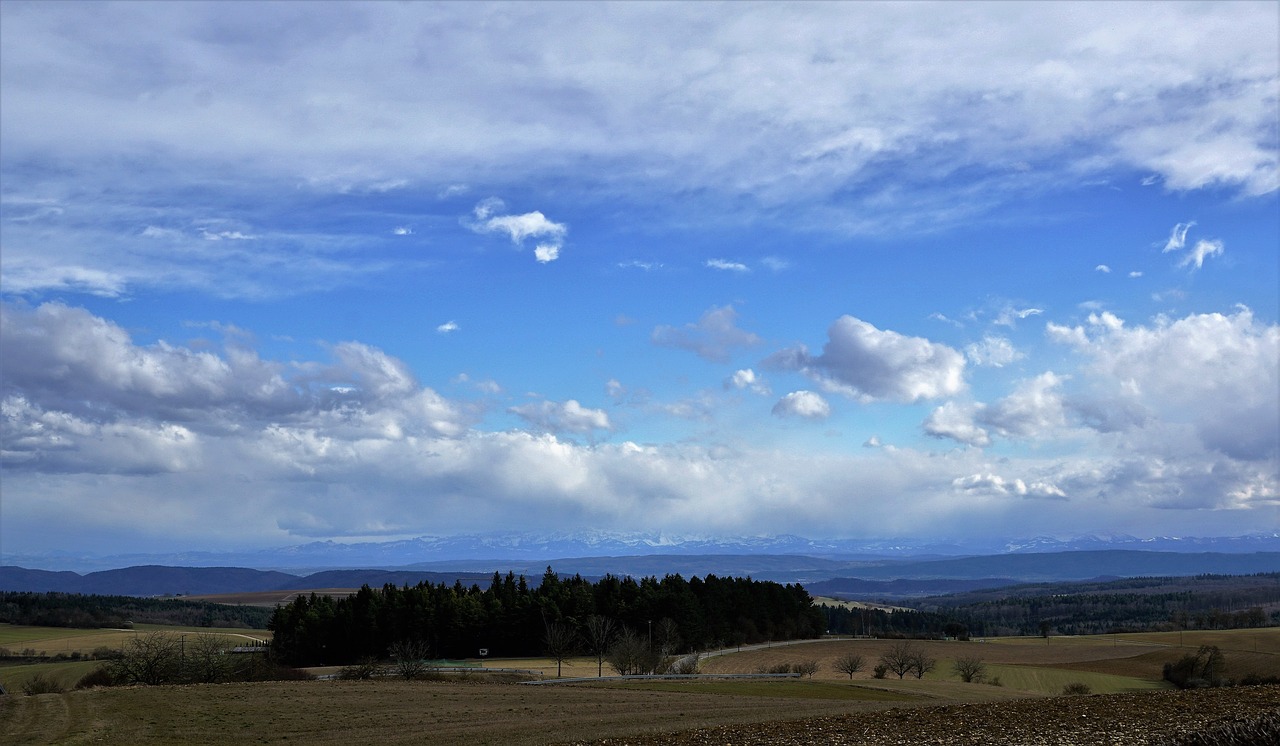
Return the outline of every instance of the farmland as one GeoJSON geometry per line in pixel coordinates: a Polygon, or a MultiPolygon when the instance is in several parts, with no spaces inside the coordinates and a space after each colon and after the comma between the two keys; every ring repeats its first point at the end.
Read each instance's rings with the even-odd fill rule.
{"type": "MultiPolygon", "coordinates": [[[[749,673],[787,661],[814,660],[820,665],[812,677],[778,680],[606,680],[582,684],[522,685],[525,675],[471,673],[424,682],[399,680],[275,682],[95,689],[29,697],[7,696],[0,710],[0,743],[134,743],[351,742],[473,744],[628,743],[700,743],[698,732],[724,743],[880,743],[890,727],[927,729],[977,727],[974,723],[1034,723],[1047,728],[1055,717],[1067,723],[1074,713],[1113,733],[1134,732],[1133,718],[1152,720],[1155,710],[1182,714],[1160,719],[1160,727],[1208,726],[1219,718],[1280,709],[1280,687],[1248,687],[1197,692],[1168,691],[1160,680],[1161,665],[1204,644],[1217,644],[1225,651],[1230,674],[1280,675],[1280,628],[1231,632],[1184,633],[1180,648],[1177,633],[1087,637],[1007,638],[984,642],[916,641],[939,665],[923,677],[874,679],[866,669],[850,677],[834,669],[835,658],[852,651],[865,657],[868,670],[893,641],[829,639],[788,645],[735,649],[702,659],[704,673],[749,673]],[[980,656],[1003,686],[960,682],[949,664],[959,656],[980,656]],[[1086,683],[1098,697],[1058,697],[1063,684],[1086,683]],[[869,740],[839,740],[852,733],[866,733],[869,740]]],[[[55,630],[45,639],[29,628],[0,628],[0,635],[18,645],[60,643],[70,648],[101,642],[102,631],[55,630]]],[[[469,661],[476,666],[540,670],[552,678],[556,667],[548,658],[469,661]]],[[[565,663],[564,677],[595,677],[596,660],[575,657],[565,663]]],[[[44,671],[81,671],[92,662],[37,663],[44,671]]],[[[36,666],[0,668],[8,689],[36,666]]],[[[1111,743],[1147,743],[1117,738],[1111,743]]]]}

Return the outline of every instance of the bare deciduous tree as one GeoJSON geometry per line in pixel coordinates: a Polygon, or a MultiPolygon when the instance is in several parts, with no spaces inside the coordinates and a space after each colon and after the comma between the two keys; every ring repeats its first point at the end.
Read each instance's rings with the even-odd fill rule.
{"type": "Polygon", "coordinates": [[[894,644],[891,648],[879,657],[879,662],[901,679],[914,668],[916,656],[916,648],[910,641],[903,641],[894,644]]]}
{"type": "Polygon", "coordinates": [[[598,615],[588,617],[585,626],[585,640],[588,651],[597,658],[598,668],[598,676],[602,676],[603,661],[617,633],[616,623],[613,619],[598,615]]]}
{"type": "Polygon", "coordinates": [[[232,676],[232,666],[228,652],[235,644],[222,635],[207,633],[201,633],[188,638],[183,645],[182,663],[184,680],[200,683],[213,683],[225,681],[232,676]]]}
{"type": "Polygon", "coordinates": [[[848,674],[851,680],[854,674],[862,670],[865,664],[863,655],[852,653],[847,653],[836,659],[834,666],[836,671],[848,674]]]}
{"type": "Polygon", "coordinates": [[[546,624],[544,636],[544,643],[547,654],[557,663],[557,679],[561,676],[562,662],[574,654],[577,648],[578,638],[576,631],[566,624],[559,622],[546,624]]]}
{"type": "Polygon", "coordinates": [[[979,682],[985,677],[985,664],[982,659],[971,656],[956,658],[953,663],[952,668],[957,675],[966,683],[979,682]]]}
{"type": "Polygon", "coordinates": [[[131,638],[125,643],[122,656],[110,662],[111,673],[114,679],[120,683],[155,685],[167,683],[176,680],[179,676],[180,652],[179,640],[171,634],[163,632],[153,632],[131,638]]]}
{"type": "Polygon", "coordinates": [[[423,678],[432,669],[428,662],[429,646],[424,642],[416,640],[401,640],[391,645],[388,652],[393,661],[393,669],[397,675],[407,680],[423,678]]]}
{"type": "Polygon", "coordinates": [[[914,674],[917,679],[921,678],[936,667],[936,659],[929,657],[922,651],[917,651],[914,656],[910,670],[914,674]]]}
{"type": "Polygon", "coordinates": [[[806,660],[792,664],[792,672],[802,675],[806,675],[811,678],[816,674],[819,669],[819,663],[815,660],[806,660]]]}

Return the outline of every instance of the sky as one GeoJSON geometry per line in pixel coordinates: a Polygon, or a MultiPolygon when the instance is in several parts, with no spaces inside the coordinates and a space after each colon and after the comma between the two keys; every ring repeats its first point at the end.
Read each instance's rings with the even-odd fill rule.
{"type": "Polygon", "coordinates": [[[1280,529],[1280,4],[1232,3],[59,3],[0,3],[0,552],[219,550],[491,532],[638,532],[664,536],[958,539],[1096,534],[1231,536],[1280,529]]]}

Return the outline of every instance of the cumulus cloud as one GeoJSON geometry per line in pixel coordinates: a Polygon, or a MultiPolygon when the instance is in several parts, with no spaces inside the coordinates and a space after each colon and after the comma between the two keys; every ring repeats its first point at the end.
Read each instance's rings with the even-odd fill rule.
{"type": "Polygon", "coordinates": [[[512,407],[510,411],[538,429],[553,433],[589,434],[599,430],[610,430],[611,426],[607,413],[602,410],[584,407],[576,400],[571,399],[561,402],[543,401],[512,407]]]}
{"type": "Polygon", "coordinates": [[[839,318],[828,328],[828,340],[821,355],[813,355],[803,346],[783,350],[771,356],[767,362],[776,368],[800,371],[822,384],[826,389],[866,401],[883,399],[910,402],[952,395],[964,389],[964,356],[953,348],[918,337],[909,337],[892,331],[879,329],[865,321],[847,315],[839,318]]]}
{"type": "Polygon", "coordinates": [[[975,416],[978,410],[976,406],[963,406],[954,402],[947,402],[933,411],[923,424],[924,431],[930,436],[950,439],[970,446],[985,447],[992,443],[989,433],[975,423],[975,416]]]}
{"type": "Polygon", "coordinates": [[[826,419],[830,414],[830,405],[822,396],[814,392],[803,390],[787,393],[773,407],[772,412],[775,416],[786,417],[794,416],[809,419],[826,419]]]}
{"type": "Polygon", "coordinates": [[[655,328],[651,336],[652,342],[660,346],[687,350],[713,362],[727,362],[734,350],[758,345],[762,340],[756,335],[738,328],[736,324],[738,313],[732,306],[712,307],[705,312],[696,324],[686,324],[681,327],[663,325],[655,328]]]}
{"type": "Polygon", "coordinates": [[[460,328],[456,321],[451,320],[441,324],[436,327],[436,331],[442,334],[446,334],[457,331],[460,328]]]}
{"type": "Polygon", "coordinates": [[[1048,326],[1050,339],[1074,347],[1091,361],[1086,371],[1100,389],[1112,396],[1158,414],[1161,422],[1190,424],[1205,446],[1241,460],[1275,459],[1280,442],[1276,424],[1280,419],[1280,325],[1259,323],[1249,309],[1241,308],[1233,314],[1193,314],[1181,319],[1158,317],[1148,326],[1129,326],[1113,314],[1089,315],[1087,326],[1048,326]]]}
{"type": "Polygon", "coordinates": [[[501,199],[491,198],[477,204],[473,210],[475,221],[471,225],[472,230],[481,233],[497,233],[507,235],[515,245],[522,246],[526,239],[540,239],[535,249],[535,259],[541,263],[548,263],[559,258],[561,248],[568,229],[566,225],[549,220],[542,212],[537,211],[521,214],[504,214],[506,207],[501,199]]]}
{"type": "Polygon", "coordinates": [[[1102,272],[1100,273],[1108,274],[1111,272],[1111,268],[1105,264],[1100,264],[1095,267],[1095,271],[1102,272]]]}
{"type": "Polygon", "coordinates": [[[760,395],[767,395],[771,393],[770,389],[767,383],[751,369],[740,369],[723,382],[726,389],[747,390],[760,395]]]}
{"type": "Polygon", "coordinates": [[[953,481],[952,486],[958,492],[1034,498],[1051,499],[1066,499],[1066,493],[1054,484],[1042,481],[1025,482],[1021,478],[1007,479],[993,473],[983,473],[958,478],[953,481]]]}
{"type": "Polygon", "coordinates": [[[453,438],[466,430],[472,415],[462,407],[419,385],[403,362],[363,343],[344,342],[329,346],[333,361],[285,364],[261,359],[252,349],[231,343],[223,351],[195,350],[161,341],[145,346],[137,345],[124,329],[83,309],[48,302],[34,309],[6,303],[0,319],[0,349],[6,362],[3,386],[5,397],[19,397],[28,404],[16,411],[54,413],[73,418],[126,425],[144,430],[172,423],[206,435],[231,429],[263,427],[267,422],[287,422],[335,437],[374,431],[401,438],[414,434],[453,438]]]}

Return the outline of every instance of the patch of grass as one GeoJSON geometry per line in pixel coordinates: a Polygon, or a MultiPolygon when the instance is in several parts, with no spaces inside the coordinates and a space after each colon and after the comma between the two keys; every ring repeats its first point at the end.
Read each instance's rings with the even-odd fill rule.
{"type": "Polygon", "coordinates": [[[999,678],[1003,687],[1056,695],[1062,693],[1064,687],[1074,683],[1086,684],[1093,693],[1116,693],[1169,688],[1165,683],[1138,678],[1084,671],[1035,666],[1026,666],[1006,664],[987,664],[987,678],[999,678]]]}
{"type": "Polygon", "coordinates": [[[0,666],[0,682],[8,692],[18,692],[28,679],[38,675],[55,682],[66,690],[71,690],[79,679],[102,663],[95,661],[67,662],[24,664],[16,664],[0,666]]]}
{"type": "Polygon", "coordinates": [[[882,701],[913,701],[921,698],[913,694],[841,683],[820,681],[721,680],[687,681],[656,681],[635,681],[622,684],[605,684],[611,688],[639,689],[653,691],[801,699],[846,700],[875,702],[882,701]]]}

